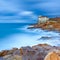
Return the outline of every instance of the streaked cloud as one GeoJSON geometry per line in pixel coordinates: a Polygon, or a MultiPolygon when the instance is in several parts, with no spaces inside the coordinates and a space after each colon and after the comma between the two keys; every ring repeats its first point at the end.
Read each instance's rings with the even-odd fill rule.
{"type": "Polygon", "coordinates": [[[10,21],[13,22],[13,21],[15,22],[15,21],[18,22],[17,20],[21,21],[21,20],[25,20],[27,23],[29,19],[29,21],[33,21],[33,20],[36,21],[37,20],[38,15],[46,15],[46,16],[60,16],[60,0],[57,0],[57,1],[56,0],[24,0],[24,1],[23,0],[0,0],[0,23],[2,21],[2,22],[6,20],[7,23],[8,21],[10,22],[10,21]],[[14,21],[14,20],[16,20],[14,21]],[[3,20],[3,21],[2,20],[3,20]]]}
{"type": "Polygon", "coordinates": [[[24,16],[28,15],[32,15],[34,13],[31,11],[23,11],[19,13],[20,15],[24,16]]]}
{"type": "Polygon", "coordinates": [[[14,11],[18,10],[17,6],[11,2],[3,0],[1,0],[0,3],[0,11],[3,11],[1,10],[6,11],[14,11]]]}
{"type": "Polygon", "coordinates": [[[8,13],[10,12],[3,13],[0,17],[0,23],[28,23],[36,21],[34,20],[38,18],[37,17],[32,11],[22,11],[18,13],[14,12],[16,13],[8,13]]]}
{"type": "Polygon", "coordinates": [[[22,20],[0,20],[0,23],[26,23],[28,21],[22,20]]]}

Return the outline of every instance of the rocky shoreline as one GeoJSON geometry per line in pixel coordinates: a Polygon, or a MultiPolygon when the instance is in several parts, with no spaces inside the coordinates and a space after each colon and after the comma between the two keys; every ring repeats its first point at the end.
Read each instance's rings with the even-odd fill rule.
{"type": "Polygon", "coordinates": [[[44,60],[46,56],[47,54],[48,56],[48,53],[52,52],[56,52],[59,57],[60,57],[60,47],[56,46],[52,46],[47,44],[39,44],[31,47],[29,46],[19,48],[21,49],[15,48],[14,48],[10,50],[2,50],[0,53],[0,60],[44,60]]]}
{"type": "Polygon", "coordinates": [[[60,33],[60,17],[56,17],[58,18],[51,18],[45,23],[40,23],[40,25],[38,21],[37,24],[30,25],[28,28],[29,29],[36,28],[40,28],[44,30],[55,31],[59,31],[60,33]]]}
{"type": "MultiPolygon", "coordinates": [[[[0,60],[60,60],[60,46],[53,46],[46,44],[37,44],[39,45],[35,45],[31,47],[29,46],[19,48],[21,49],[15,48],[14,48],[10,50],[2,50],[0,53],[0,60]]],[[[60,33],[60,18],[50,18],[47,22],[43,23],[38,23],[38,22],[35,24],[29,26],[28,29],[36,28],[40,28],[44,30],[46,30],[53,31],[51,30],[55,31],[59,31],[60,33]]],[[[49,39],[52,37],[41,37],[45,39],[47,38],[49,39]]]]}

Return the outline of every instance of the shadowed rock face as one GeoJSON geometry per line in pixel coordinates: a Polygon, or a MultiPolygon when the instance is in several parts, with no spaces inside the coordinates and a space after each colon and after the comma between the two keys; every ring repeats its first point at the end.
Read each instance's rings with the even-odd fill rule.
{"type": "Polygon", "coordinates": [[[45,56],[49,54],[51,52],[55,51],[57,54],[58,55],[60,56],[60,47],[55,46],[51,46],[47,44],[39,44],[31,47],[27,46],[28,47],[22,47],[19,49],[5,50],[4,49],[1,53],[0,51],[0,60],[44,60],[45,56]],[[6,53],[6,51],[7,51],[7,52],[6,53]]]}

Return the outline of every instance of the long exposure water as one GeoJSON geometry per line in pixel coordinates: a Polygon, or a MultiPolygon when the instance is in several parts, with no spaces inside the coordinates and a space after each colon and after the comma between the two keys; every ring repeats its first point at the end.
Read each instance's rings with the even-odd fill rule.
{"type": "Polygon", "coordinates": [[[45,43],[53,45],[58,45],[56,46],[60,45],[60,41],[59,43],[60,39],[60,37],[59,33],[52,31],[47,31],[40,29],[27,29],[30,24],[31,23],[1,23],[0,26],[0,50],[10,49],[14,47],[18,47],[19,48],[23,46],[30,46],[42,43],[45,43]],[[41,38],[44,36],[48,37],[52,37],[50,39],[46,38],[48,39],[41,38]]]}

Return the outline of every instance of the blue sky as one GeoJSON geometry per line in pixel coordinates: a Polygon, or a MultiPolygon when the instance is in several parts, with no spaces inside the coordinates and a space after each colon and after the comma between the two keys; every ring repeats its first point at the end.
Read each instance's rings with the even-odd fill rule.
{"type": "Polygon", "coordinates": [[[51,16],[55,17],[56,16],[60,16],[60,0],[0,0],[0,23],[20,23],[33,22],[37,20],[38,15],[42,15],[50,17],[50,16],[53,17],[51,16]]]}

